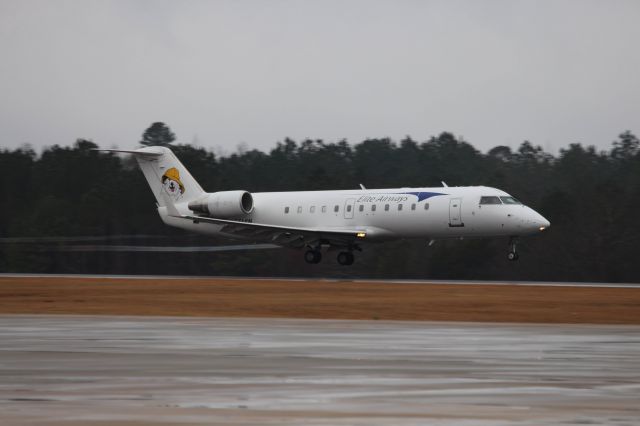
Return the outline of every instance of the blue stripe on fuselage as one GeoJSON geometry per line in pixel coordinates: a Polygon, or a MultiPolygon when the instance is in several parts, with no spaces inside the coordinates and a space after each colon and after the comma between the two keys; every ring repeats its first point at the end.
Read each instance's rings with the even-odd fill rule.
{"type": "Polygon", "coordinates": [[[444,195],[448,195],[448,194],[433,192],[405,192],[399,194],[407,194],[416,196],[418,198],[418,202],[420,202],[427,199],[435,196],[444,195]]]}

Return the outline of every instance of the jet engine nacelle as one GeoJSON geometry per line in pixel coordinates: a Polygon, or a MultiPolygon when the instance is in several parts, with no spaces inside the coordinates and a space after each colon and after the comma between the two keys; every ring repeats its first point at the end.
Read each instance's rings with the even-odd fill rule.
{"type": "Polygon", "coordinates": [[[222,191],[208,194],[196,200],[189,202],[188,208],[198,214],[202,214],[214,218],[226,218],[239,216],[253,212],[253,200],[252,196],[249,192],[241,190],[236,191],[222,191]]]}

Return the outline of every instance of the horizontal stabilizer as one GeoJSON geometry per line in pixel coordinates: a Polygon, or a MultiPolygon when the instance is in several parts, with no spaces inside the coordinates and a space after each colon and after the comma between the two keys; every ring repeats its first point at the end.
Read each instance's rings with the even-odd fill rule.
{"type": "Polygon", "coordinates": [[[158,151],[152,150],[147,148],[143,148],[139,150],[130,150],[108,149],[92,149],[95,151],[109,152],[118,153],[122,153],[133,154],[138,156],[147,157],[158,157],[163,155],[165,153],[158,151]]]}

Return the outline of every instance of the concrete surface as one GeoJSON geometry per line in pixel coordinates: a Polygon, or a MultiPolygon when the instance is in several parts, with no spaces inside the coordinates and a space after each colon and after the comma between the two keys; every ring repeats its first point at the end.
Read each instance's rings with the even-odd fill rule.
{"type": "Polygon", "coordinates": [[[148,424],[281,425],[498,425],[581,424],[640,425],[640,326],[614,325],[534,325],[332,320],[43,316],[0,315],[0,424],[5,425],[144,425],[148,424]]]}
{"type": "Polygon", "coordinates": [[[640,283],[613,283],[591,282],[577,282],[521,281],[456,280],[430,279],[426,280],[416,279],[374,279],[356,278],[350,279],[342,277],[338,278],[283,277],[228,276],[182,276],[160,275],[124,275],[92,274],[54,274],[32,273],[0,273],[0,278],[68,278],[72,279],[83,278],[93,279],[98,278],[129,280],[195,280],[199,279],[204,280],[218,279],[233,280],[271,281],[275,280],[287,282],[305,282],[311,280],[325,282],[377,283],[384,284],[393,283],[397,284],[450,285],[482,285],[529,286],[552,287],[597,287],[620,288],[633,288],[640,289],[640,283]]]}

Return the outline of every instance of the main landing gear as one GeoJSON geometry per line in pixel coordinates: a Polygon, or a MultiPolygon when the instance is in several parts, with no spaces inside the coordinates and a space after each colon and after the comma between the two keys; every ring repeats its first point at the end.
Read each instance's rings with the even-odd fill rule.
{"type": "Polygon", "coordinates": [[[519,255],[517,252],[517,238],[515,237],[511,237],[509,241],[509,251],[507,257],[509,261],[516,261],[519,259],[519,255]]]}
{"type": "Polygon", "coordinates": [[[313,264],[317,264],[321,261],[322,257],[320,250],[310,249],[305,252],[304,257],[304,258],[307,263],[313,264]]]}
{"type": "Polygon", "coordinates": [[[338,254],[337,259],[338,263],[341,265],[345,266],[352,265],[354,262],[354,256],[352,252],[350,251],[343,251],[338,254]]]}
{"type": "MultiPolygon", "coordinates": [[[[305,261],[310,264],[318,264],[322,258],[322,254],[319,248],[310,248],[305,252],[304,257],[305,261]]],[[[337,261],[340,265],[347,266],[354,264],[354,255],[352,250],[338,252],[337,261]]]]}

